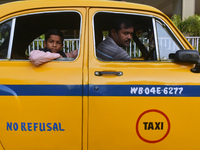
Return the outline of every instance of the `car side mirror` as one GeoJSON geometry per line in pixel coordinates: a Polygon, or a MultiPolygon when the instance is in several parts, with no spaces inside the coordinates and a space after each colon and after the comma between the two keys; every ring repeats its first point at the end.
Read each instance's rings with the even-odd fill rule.
{"type": "Polygon", "coordinates": [[[195,50],[179,50],[174,54],[169,54],[169,58],[174,60],[176,62],[184,62],[189,63],[196,64],[195,67],[191,69],[191,72],[198,73],[200,73],[200,65],[199,52],[195,50]]]}
{"type": "Polygon", "coordinates": [[[199,52],[195,50],[179,50],[174,54],[169,54],[169,58],[174,60],[176,62],[183,62],[195,64],[200,63],[199,54],[199,52]]]}

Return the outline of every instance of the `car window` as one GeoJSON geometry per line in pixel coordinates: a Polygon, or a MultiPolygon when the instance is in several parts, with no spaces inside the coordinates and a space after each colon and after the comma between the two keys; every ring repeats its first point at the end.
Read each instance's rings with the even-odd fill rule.
{"type": "Polygon", "coordinates": [[[5,22],[1,24],[0,25],[0,59],[6,59],[7,57],[9,42],[10,38],[11,26],[12,22],[11,20],[6,22],[5,22]]]}
{"type": "MultiPolygon", "coordinates": [[[[147,16],[136,14],[131,14],[106,12],[100,12],[95,14],[94,19],[95,42],[96,50],[97,52],[97,48],[100,43],[105,40],[107,36],[109,36],[110,25],[112,25],[112,20],[118,18],[126,18],[131,21],[134,27],[134,31],[132,40],[131,41],[129,46],[123,48],[128,54],[131,58],[132,60],[136,61],[153,60],[157,60],[157,57],[155,49],[155,39],[153,27],[152,18],[151,16],[147,16]]],[[[97,57],[99,60],[103,61],[105,60],[100,59],[97,57]]]]}
{"type": "Polygon", "coordinates": [[[179,44],[172,34],[166,26],[165,24],[157,20],[156,23],[157,32],[158,42],[158,47],[160,54],[160,59],[163,60],[167,60],[169,59],[169,55],[170,53],[174,53],[178,50],[183,49],[181,45],[179,44]]]}
{"type": "Polygon", "coordinates": [[[72,12],[68,11],[70,12],[52,12],[33,14],[24,16],[20,16],[16,18],[16,23],[15,27],[13,43],[11,57],[10,55],[10,59],[18,59],[27,60],[31,51],[40,49],[44,48],[44,35],[48,30],[53,29],[57,29],[61,31],[64,35],[65,42],[62,44],[64,44],[63,51],[67,53],[74,50],[79,49],[80,28],[81,20],[80,14],[77,12],[72,12]]]}
{"type": "Polygon", "coordinates": [[[126,47],[122,47],[128,54],[131,57],[132,61],[156,61],[165,60],[169,59],[168,55],[180,49],[183,49],[181,45],[179,43],[174,37],[171,32],[165,25],[160,23],[161,22],[156,21],[156,24],[153,16],[152,16],[137,14],[132,14],[105,12],[99,12],[94,15],[94,22],[95,44],[95,50],[97,59],[101,60],[102,61],[108,61],[103,59],[102,59],[97,56],[100,50],[97,48],[100,43],[105,40],[108,35],[109,37],[109,32],[111,28],[113,19],[120,18],[125,18],[129,19],[132,23],[134,27],[134,31],[132,41],[131,39],[130,45],[126,47]]]}

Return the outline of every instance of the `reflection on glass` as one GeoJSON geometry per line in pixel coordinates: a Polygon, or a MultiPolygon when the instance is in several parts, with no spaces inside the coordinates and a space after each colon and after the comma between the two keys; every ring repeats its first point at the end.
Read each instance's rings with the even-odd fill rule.
{"type": "Polygon", "coordinates": [[[7,57],[8,48],[10,36],[11,26],[12,21],[8,21],[0,25],[0,59],[6,59],[7,57]]]}
{"type": "Polygon", "coordinates": [[[161,23],[157,21],[156,23],[158,38],[158,43],[159,47],[160,57],[161,60],[165,60],[169,59],[169,55],[170,53],[174,53],[178,50],[180,49],[180,48],[169,31],[167,30],[166,26],[161,23]]]}

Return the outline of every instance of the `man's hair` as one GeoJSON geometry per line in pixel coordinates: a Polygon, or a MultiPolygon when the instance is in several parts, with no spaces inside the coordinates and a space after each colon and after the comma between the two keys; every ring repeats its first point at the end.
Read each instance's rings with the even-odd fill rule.
{"type": "Polygon", "coordinates": [[[133,27],[133,23],[128,19],[124,18],[116,18],[112,20],[112,25],[111,23],[110,31],[113,29],[117,32],[122,29],[122,23],[124,26],[123,27],[126,29],[132,27],[133,27]]]}
{"type": "Polygon", "coordinates": [[[50,37],[52,35],[56,35],[60,37],[62,42],[64,41],[64,37],[62,32],[59,30],[55,29],[51,29],[50,31],[49,29],[45,35],[45,41],[47,41],[50,37]]]}

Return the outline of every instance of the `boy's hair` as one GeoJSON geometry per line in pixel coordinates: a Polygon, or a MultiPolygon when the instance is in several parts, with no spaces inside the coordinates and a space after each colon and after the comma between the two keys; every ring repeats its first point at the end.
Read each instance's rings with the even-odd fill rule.
{"type": "Polygon", "coordinates": [[[50,31],[49,29],[45,35],[45,41],[47,41],[50,37],[52,35],[56,35],[60,37],[62,42],[64,41],[64,37],[62,32],[59,30],[55,29],[51,29],[50,31]]]}

